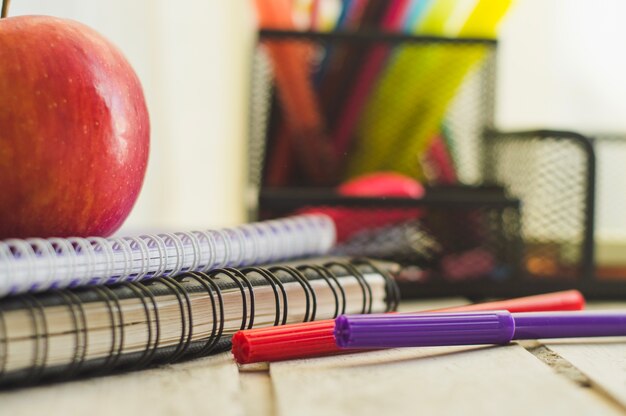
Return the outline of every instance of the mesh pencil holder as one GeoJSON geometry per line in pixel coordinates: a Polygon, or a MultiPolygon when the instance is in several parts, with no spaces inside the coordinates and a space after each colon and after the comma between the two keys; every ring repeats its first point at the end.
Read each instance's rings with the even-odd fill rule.
{"type": "Polygon", "coordinates": [[[254,57],[250,115],[249,174],[250,218],[271,218],[297,212],[325,212],[336,221],[339,240],[334,253],[384,258],[406,266],[399,277],[403,296],[459,295],[480,296],[510,296],[576,287],[591,295],[608,296],[625,291],[624,287],[594,280],[594,254],[595,154],[588,138],[574,133],[546,131],[504,133],[493,128],[496,41],[487,39],[452,39],[377,33],[326,33],[261,31],[254,57]],[[390,172],[403,175],[422,185],[425,192],[410,196],[396,190],[346,191],[355,178],[390,172]]]}
{"type": "Polygon", "coordinates": [[[428,189],[425,195],[419,198],[341,196],[331,190],[310,188],[268,189],[261,191],[259,216],[276,217],[295,213],[325,213],[335,220],[337,231],[337,242],[332,255],[363,256],[397,262],[404,266],[398,277],[404,296],[451,293],[465,284],[502,284],[519,278],[522,247],[520,237],[519,200],[506,196],[500,187],[448,187],[428,189]]]}
{"type": "MultiPolygon", "coordinates": [[[[594,276],[601,282],[624,282],[626,278],[626,217],[623,213],[626,209],[626,195],[624,191],[624,178],[626,174],[626,167],[623,162],[626,158],[626,133],[598,133],[588,135],[596,160],[595,201],[596,199],[594,236],[595,260],[594,276]]],[[[623,290],[616,291],[623,294],[623,290]]]]}
{"type": "Polygon", "coordinates": [[[429,183],[458,183],[474,184],[480,182],[482,130],[493,125],[496,41],[485,39],[456,39],[376,33],[328,33],[261,31],[254,57],[250,116],[250,160],[249,183],[256,188],[335,186],[349,178],[373,171],[393,171],[403,173],[429,183]],[[447,155],[427,151],[434,142],[447,150],[447,155]],[[449,171],[440,172],[439,157],[449,158],[449,171]]]}

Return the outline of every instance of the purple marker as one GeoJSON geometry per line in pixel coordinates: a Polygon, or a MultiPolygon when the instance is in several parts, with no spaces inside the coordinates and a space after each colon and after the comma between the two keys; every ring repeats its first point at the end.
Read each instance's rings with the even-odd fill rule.
{"type": "Polygon", "coordinates": [[[527,339],[614,336],[626,336],[626,311],[541,312],[513,313],[506,311],[487,312],[392,314],[360,315],[343,315],[336,318],[334,332],[337,345],[342,348],[393,348],[398,347],[505,344],[512,340],[527,339]]]}

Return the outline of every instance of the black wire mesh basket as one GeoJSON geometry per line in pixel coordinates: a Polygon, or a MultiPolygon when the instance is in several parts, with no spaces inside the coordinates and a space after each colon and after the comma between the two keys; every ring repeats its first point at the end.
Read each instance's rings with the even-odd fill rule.
{"type": "Polygon", "coordinates": [[[330,215],[338,226],[338,242],[334,253],[394,260],[404,266],[398,278],[404,297],[461,295],[472,296],[511,296],[577,287],[588,295],[608,297],[626,293],[626,282],[597,280],[594,273],[595,156],[592,140],[578,134],[560,131],[499,132],[493,127],[497,42],[489,39],[451,39],[380,33],[326,33],[261,31],[254,57],[251,91],[249,158],[250,219],[263,219],[303,212],[320,212],[330,215]],[[414,182],[416,193],[379,181],[369,188],[353,184],[395,175],[414,182]]]}

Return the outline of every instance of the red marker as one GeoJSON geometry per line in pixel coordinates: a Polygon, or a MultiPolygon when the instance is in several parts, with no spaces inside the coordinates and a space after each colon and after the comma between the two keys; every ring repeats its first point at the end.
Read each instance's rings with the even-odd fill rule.
{"type": "MultiPolygon", "coordinates": [[[[268,361],[268,362],[328,355],[351,351],[337,348],[334,336],[334,320],[318,321],[239,331],[232,338],[232,352],[237,362],[243,364],[268,361]]],[[[460,312],[502,310],[513,312],[568,311],[584,309],[585,300],[581,293],[575,290],[561,292],[518,298],[508,300],[474,304],[434,310],[429,312],[460,312]]]]}

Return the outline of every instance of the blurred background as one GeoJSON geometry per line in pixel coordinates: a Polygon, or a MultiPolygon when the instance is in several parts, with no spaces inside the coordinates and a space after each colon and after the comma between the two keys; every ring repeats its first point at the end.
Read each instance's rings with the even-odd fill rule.
{"type": "MultiPolygon", "coordinates": [[[[136,70],[143,83],[151,116],[152,143],[148,173],[139,201],[120,234],[137,230],[202,228],[236,224],[245,220],[246,152],[249,80],[256,25],[253,1],[180,0],[176,2],[160,0],[111,0],[104,2],[77,0],[13,0],[10,14],[46,14],[75,19],[95,28],[119,46],[136,70]]],[[[626,131],[624,100],[626,96],[626,55],[619,52],[626,37],[626,2],[615,0],[592,2],[581,0],[516,0],[500,27],[497,69],[496,125],[501,129],[552,128],[572,130],[588,133],[618,133],[626,131]]],[[[621,207],[626,207],[622,180],[626,175],[625,152],[604,151],[599,167],[600,185],[598,200],[598,241],[609,247],[598,255],[617,250],[626,233],[626,218],[621,207]]],[[[328,8],[337,0],[321,0],[328,8]]]]}

